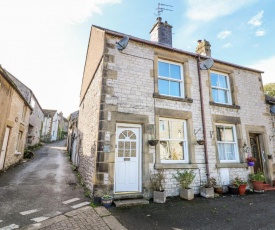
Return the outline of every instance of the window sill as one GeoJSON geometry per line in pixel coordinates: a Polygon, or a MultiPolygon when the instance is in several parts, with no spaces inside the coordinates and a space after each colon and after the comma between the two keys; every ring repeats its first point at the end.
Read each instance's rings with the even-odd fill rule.
{"type": "Polygon", "coordinates": [[[222,104],[211,101],[210,100],[209,104],[212,105],[220,107],[230,108],[235,109],[240,109],[240,106],[238,105],[232,105],[222,104]]]}
{"type": "Polygon", "coordinates": [[[217,163],[216,166],[218,168],[245,168],[247,167],[247,163],[217,163]]]}
{"type": "Polygon", "coordinates": [[[193,103],[193,99],[189,98],[182,98],[169,96],[158,94],[160,93],[153,93],[153,98],[165,99],[169,100],[178,101],[184,102],[193,103]]]}
{"type": "Polygon", "coordinates": [[[155,169],[196,169],[198,168],[197,164],[181,163],[156,163],[155,165],[155,169]]]}

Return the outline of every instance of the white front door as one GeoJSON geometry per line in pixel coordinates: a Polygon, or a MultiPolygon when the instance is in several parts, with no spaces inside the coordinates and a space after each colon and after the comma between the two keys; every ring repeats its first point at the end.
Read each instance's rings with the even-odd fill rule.
{"type": "Polygon", "coordinates": [[[141,125],[119,124],[117,125],[116,138],[115,175],[115,192],[141,192],[141,162],[141,125]]]}
{"type": "Polygon", "coordinates": [[[0,169],[1,171],[4,167],[4,164],[6,152],[8,142],[10,130],[10,128],[6,127],[4,139],[1,152],[0,159],[0,169]]]}

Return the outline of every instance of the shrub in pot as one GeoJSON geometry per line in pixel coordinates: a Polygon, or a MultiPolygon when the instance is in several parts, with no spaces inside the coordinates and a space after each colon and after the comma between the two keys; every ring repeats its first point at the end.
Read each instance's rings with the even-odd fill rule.
{"type": "Polygon", "coordinates": [[[200,195],[206,198],[214,198],[214,185],[216,181],[215,178],[211,177],[213,178],[210,178],[208,182],[202,186],[200,188],[200,195]]]}
{"type": "Polygon", "coordinates": [[[238,176],[233,180],[233,184],[237,186],[238,187],[238,191],[239,195],[245,195],[247,185],[247,181],[242,179],[238,176]]]}
{"type": "Polygon", "coordinates": [[[193,181],[195,177],[193,170],[187,171],[189,170],[185,170],[182,172],[181,173],[178,169],[177,172],[175,175],[172,176],[179,182],[180,186],[180,197],[187,200],[192,200],[194,197],[194,193],[193,189],[189,187],[190,185],[193,181]]]}
{"type": "Polygon", "coordinates": [[[263,190],[263,184],[265,180],[265,177],[263,173],[259,171],[257,173],[253,173],[249,175],[253,186],[253,190],[259,191],[263,190]]]}
{"type": "Polygon", "coordinates": [[[150,182],[151,188],[152,188],[154,192],[153,197],[154,202],[157,203],[165,203],[166,201],[166,192],[163,185],[165,181],[164,170],[165,169],[159,169],[154,172],[156,173],[151,174],[150,178],[150,182]]]}

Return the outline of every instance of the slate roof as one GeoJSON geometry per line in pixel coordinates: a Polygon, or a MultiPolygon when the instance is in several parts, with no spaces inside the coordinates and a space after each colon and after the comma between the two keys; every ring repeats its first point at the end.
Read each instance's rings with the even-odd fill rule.
{"type": "MultiPolygon", "coordinates": [[[[119,32],[107,29],[99,26],[93,25],[91,26],[104,31],[108,34],[121,37],[128,36],[129,36],[130,40],[132,40],[146,44],[169,50],[174,52],[186,54],[195,57],[197,57],[199,54],[178,49],[155,42],[139,38],[129,35],[124,34],[119,32]]],[[[211,57],[214,61],[215,62],[238,68],[247,70],[260,73],[265,73],[262,71],[246,67],[231,63],[216,59],[215,59],[211,57]]],[[[199,56],[202,58],[208,58],[210,57],[204,56],[199,56]]]]}
{"type": "Polygon", "coordinates": [[[44,115],[44,117],[52,117],[56,114],[54,113],[57,113],[57,110],[51,110],[43,109],[44,115]]]}

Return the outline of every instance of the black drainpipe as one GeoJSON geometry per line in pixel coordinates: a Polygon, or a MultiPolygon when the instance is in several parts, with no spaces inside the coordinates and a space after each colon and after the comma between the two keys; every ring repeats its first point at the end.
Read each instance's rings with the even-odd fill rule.
{"type": "Polygon", "coordinates": [[[201,78],[200,61],[200,56],[198,53],[197,58],[197,66],[199,82],[200,101],[201,105],[201,113],[202,121],[203,133],[203,137],[205,142],[204,143],[204,148],[205,164],[206,170],[207,184],[209,184],[210,175],[209,172],[208,152],[207,149],[206,130],[205,125],[205,116],[204,107],[203,98],[202,87],[201,78]]]}

